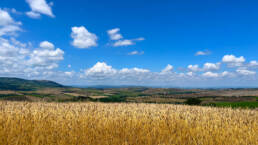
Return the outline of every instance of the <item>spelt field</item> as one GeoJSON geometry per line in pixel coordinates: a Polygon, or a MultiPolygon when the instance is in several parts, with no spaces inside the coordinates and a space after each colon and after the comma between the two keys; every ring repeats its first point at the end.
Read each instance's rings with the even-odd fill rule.
{"type": "Polygon", "coordinates": [[[115,103],[111,104],[97,103],[38,103],[16,102],[0,102],[0,144],[3,145],[98,145],[193,145],[258,145],[258,114],[257,110],[221,108],[201,107],[177,105],[146,104],[135,104],[115,103]]]}

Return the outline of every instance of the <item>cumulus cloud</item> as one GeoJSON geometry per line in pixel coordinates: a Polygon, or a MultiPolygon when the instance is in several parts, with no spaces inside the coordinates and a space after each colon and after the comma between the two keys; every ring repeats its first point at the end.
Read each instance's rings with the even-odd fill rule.
{"type": "Polygon", "coordinates": [[[129,55],[143,55],[144,53],[144,51],[133,51],[129,53],[127,54],[129,55]]]}
{"type": "Polygon", "coordinates": [[[144,37],[140,37],[133,40],[138,41],[142,41],[146,39],[144,37]]]}
{"type": "Polygon", "coordinates": [[[219,70],[220,68],[220,63],[215,63],[217,64],[213,63],[205,63],[203,67],[203,70],[206,71],[210,71],[219,70]]]}
{"type": "Polygon", "coordinates": [[[250,75],[254,75],[257,73],[254,71],[252,71],[244,69],[237,69],[236,71],[238,74],[246,76],[250,75]]]}
{"type": "Polygon", "coordinates": [[[67,71],[63,73],[65,74],[65,75],[69,77],[73,77],[75,73],[74,71],[67,71]]]}
{"type": "Polygon", "coordinates": [[[111,44],[115,47],[124,46],[135,45],[136,43],[136,41],[141,41],[146,40],[142,37],[141,37],[133,39],[122,39],[123,37],[121,33],[120,32],[120,28],[113,28],[115,29],[111,29],[107,31],[108,34],[110,38],[110,40],[116,41],[111,44]]]}
{"type": "Polygon", "coordinates": [[[19,15],[23,13],[18,11],[14,8],[3,8],[3,10],[7,11],[9,13],[15,14],[19,15]]]}
{"type": "Polygon", "coordinates": [[[50,49],[42,47],[31,50],[31,49],[27,48],[28,44],[25,44],[20,42],[16,40],[11,40],[0,38],[0,66],[3,71],[0,72],[0,74],[7,74],[13,76],[18,76],[23,77],[43,75],[50,75],[52,70],[57,67],[58,67],[58,63],[62,60],[63,60],[63,56],[64,52],[60,49],[59,48],[55,49],[50,49]]]}
{"type": "Polygon", "coordinates": [[[47,41],[44,41],[40,43],[40,48],[34,49],[34,50],[30,52],[29,57],[28,55],[29,59],[25,62],[29,65],[35,68],[45,70],[51,70],[58,67],[58,62],[64,59],[63,54],[64,56],[64,51],[59,48],[57,48],[55,49],[53,44],[47,41]]]}
{"type": "Polygon", "coordinates": [[[35,67],[43,67],[47,69],[52,69],[58,67],[58,64],[55,62],[60,62],[58,61],[63,60],[63,56],[64,52],[59,48],[58,48],[54,50],[44,49],[40,48],[40,49],[33,50],[31,54],[30,55],[30,59],[28,61],[29,64],[35,67]]]}
{"type": "Polygon", "coordinates": [[[0,17],[1,21],[0,22],[0,26],[4,26],[14,23],[14,21],[12,17],[10,16],[8,12],[1,9],[0,10],[0,17]]]}
{"type": "Polygon", "coordinates": [[[237,76],[237,74],[233,72],[225,71],[224,71],[221,73],[221,77],[228,78],[233,78],[237,76]]]}
{"type": "Polygon", "coordinates": [[[199,65],[188,65],[188,67],[187,67],[189,71],[196,72],[196,71],[200,71],[199,65]]]}
{"type": "Polygon", "coordinates": [[[3,10],[0,7],[0,21],[1,19],[0,24],[0,36],[7,35],[16,35],[17,30],[18,31],[19,31],[23,30],[20,28],[21,22],[17,22],[13,20],[13,19],[7,11],[3,10]]]}
{"type": "Polygon", "coordinates": [[[95,46],[97,46],[97,39],[98,39],[96,35],[95,34],[88,31],[84,26],[79,26],[81,27],[72,27],[72,31],[71,36],[73,39],[72,45],[75,47],[79,48],[84,49],[95,46]]]}
{"type": "Polygon", "coordinates": [[[120,46],[125,46],[134,45],[135,43],[131,40],[119,40],[115,42],[113,46],[117,47],[120,46]]]}
{"type": "Polygon", "coordinates": [[[46,41],[42,41],[40,44],[40,47],[46,49],[54,49],[55,46],[50,42],[46,41]]]}
{"type": "Polygon", "coordinates": [[[145,73],[150,72],[150,71],[146,69],[136,68],[136,67],[131,69],[125,68],[122,69],[118,72],[123,74],[128,73],[145,73]]]}
{"type": "Polygon", "coordinates": [[[219,74],[217,73],[212,72],[208,71],[210,72],[206,72],[201,75],[205,77],[214,78],[219,77],[219,74]]]}
{"type": "Polygon", "coordinates": [[[53,3],[49,3],[49,4],[45,1],[47,0],[26,0],[26,1],[29,5],[31,9],[31,11],[27,12],[26,11],[26,15],[32,18],[39,18],[41,14],[47,15],[51,17],[55,17],[55,16],[52,12],[51,5],[52,7],[53,3]]]}
{"type": "Polygon", "coordinates": [[[11,35],[15,36],[17,31],[22,31],[22,29],[17,25],[10,25],[8,26],[0,27],[0,36],[7,35],[11,35]]]}
{"type": "Polygon", "coordinates": [[[145,69],[135,67],[133,68],[124,68],[120,70],[118,70],[116,75],[115,80],[118,80],[125,83],[142,83],[146,81],[149,81],[147,80],[151,78],[149,77],[152,73],[149,71],[151,70],[145,69]]]}
{"type": "MultiPolygon", "coordinates": [[[[132,68],[126,68],[118,69],[114,68],[110,65],[109,65],[104,62],[98,62],[92,67],[84,70],[82,74],[80,75],[83,80],[87,80],[89,83],[98,84],[102,84],[135,85],[170,85],[172,84],[178,86],[184,84],[197,87],[198,83],[203,83],[206,87],[210,86],[211,81],[220,83],[224,86],[226,84],[225,79],[231,86],[244,81],[238,76],[242,75],[249,76],[246,74],[255,74],[249,71],[243,71],[243,69],[239,70],[235,72],[224,71],[218,72],[207,71],[201,74],[199,70],[204,70],[192,65],[192,68],[198,68],[198,71],[191,71],[184,73],[173,72],[173,66],[169,64],[162,70],[159,72],[153,72],[147,69],[139,68],[136,67],[132,68]]],[[[211,71],[216,68],[211,67],[211,71]]],[[[197,69],[192,69],[195,70],[197,69]]]]}
{"type": "Polygon", "coordinates": [[[169,64],[160,72],[163,74],[172,72],[173,68],[173,66],[169,64]]]}
{"type": "Polygon", "coordinates": [[[223,71],[225,72],[221,72],[223,73],[220,75],[224,76],[222,77],[227,76],[231,74],[227,71],[223,71]]]}
{"type": "Polygon", "coordinates": [[[38,13],[31,11],[27,12],[26,11],[26,15],[30,17],[31,18],[37,19],[41,17],[42,16],[38,13]]]}
{"type": "Polygon", "coordinates": [[[249,61],[251,62],[247,65],[250,67],[258,67],[258,62],[256,61],[249,61]]]}
{"type": "Polygon", "coordinates": [[[107,32],[111,40],[118,40],[123,38],[123,36],[119,33],[120,29],[119,28],[116,28],[112,29],[107,31],[107,32]]]}
{"type": "Polygon", "coordinates": [[[205,51],[197,51],[195,54],[195,56],[199,56],[210,55],[211,53],[211,52],[207,50],[205,51]]]}
{"type": "Polygon", "coordinates": [[[186,75],[191,76],[195,75],[194,74],[193,72],[187,72],[186,75]]]}
{"type": "Polygon", "coordinates": [[[86,70],[85,73],[87,76],[92,75],[112,75],[116,73],[116,70],[112,68],[113,67],[108,65],[104,62],[98,62],[91,68],[86,70]]]}
{"type": "Polygon", "coordinates": [[[225,55],[224,57],[223,55],[222,62],[227,64],[227,65],[231,67],[242,66],[245,61],[245,58],[243,56],[237,57],[233,55],[225,55]]]}
{"type": "Polygon", "coordinates": [[[104,62],[97,62],[94,66],[90,68],[85,70],[83,74],[79,75],[83,78],[85,78],[90,81],[91,80],[96,82],[99,81],[107,80],[110,81],[113,85],[114,81],[121,83],[124,82],[126,83],[131,82],[136,82],[142,80],[148,76],[145,74],[150,74],[150,72],[149,70],[135,67],[133,68],[128,68],[116,69],[109,65],[108,65],[104,62]]]}

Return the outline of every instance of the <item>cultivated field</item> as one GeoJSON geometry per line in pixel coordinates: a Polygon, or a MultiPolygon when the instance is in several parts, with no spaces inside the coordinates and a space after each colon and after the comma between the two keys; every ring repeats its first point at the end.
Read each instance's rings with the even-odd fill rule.
{"type": "Polygon", "coordinates": [[[110,104],[98,103],[38,103],[16,102],[0,102],[0,145],[52,145],[56,144],[65,145],[154,145],[174,145],[172,144],[182,145],[258,145],[258,114],[257,110],[223,108],[176,105],[152,104],[136,104],[114,103],[110,104]]]}
{"type": "MultiPolygon", "coordinates": [[[[34,89],[25,88],[25,90],[17,89],[11,87],[9,88],[14,90],[2,89],[0,85],[0,101],[16,101],[39,102],[101,102],[118,103],[122,102],[131,103],[147,103],[170,104],[187,104],[186,101],[191,98],[196,98],[202,101],[198,104],[194,105],[207,106],[227,107],[242,108],[258,108],[258,89],[192,89],[166,88],[148,88],[144,87],[114,88],[83,88],[61,87],[57,88],[53,87],[47,88],[45,87],[34,89]]],[[[1,84],[1,78],[0,81],[1,84]]]]}

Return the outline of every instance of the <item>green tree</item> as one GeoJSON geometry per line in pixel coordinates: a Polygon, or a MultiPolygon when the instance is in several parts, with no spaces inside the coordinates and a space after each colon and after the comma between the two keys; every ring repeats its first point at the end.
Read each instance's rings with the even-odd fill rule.
{"type": "Polygon", "coordinates": [[[200,104],[202,101],[200,99],[196,98],[188,98],[185,102],[185,104],[192,105],[200,105],[200,104]]]}

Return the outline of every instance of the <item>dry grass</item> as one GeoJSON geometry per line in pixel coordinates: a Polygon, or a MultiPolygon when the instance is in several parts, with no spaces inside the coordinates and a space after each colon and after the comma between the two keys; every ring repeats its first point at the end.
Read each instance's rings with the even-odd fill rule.
{"type": "Polygon", "coordinates": [[[97,99],[104,98],[108,98],[108,96],[90,96],[90,98],[97,99]]]}
{"type": "Polygon", "coordinates": [[[16,92],[14,91],[10,91],[2,90],[4,91],[0,90],[0,94],[6,95],[7,94],[16,94],[16,92]]]}
{"type": "Polygon", "coordinates": [[[76,96],[76,97],[81,96],[81,94],[75,93],[64,93],[65,95],[76,96]]]}
{"type": "Polygon", "coordinates": [[[171,98],[173,97],[169,98],[170,97],[166,98],[157,97],[147,96],[143,96],[141,97],[128,97],[126,98],[128,102],[135,102],[139,103],[144,102],[148,102],[163,103],[171,103],[171,102],[173,103],[178,102],[182,103],[187,99],[183,99],[171,98]]]}
{"type": "Polygon", "coordinates": [[[258,115],[257,110],[236,110],[219,108],[199,107],[172,105],[140,104],[114,104],[92,103],[39,103],[5,102],[0,102],[0,145],[53,145],[57,144],[64,145],[152,145],[173,145],[171,144],[183,145],[257,145],[258,141],[258,115]]]}

